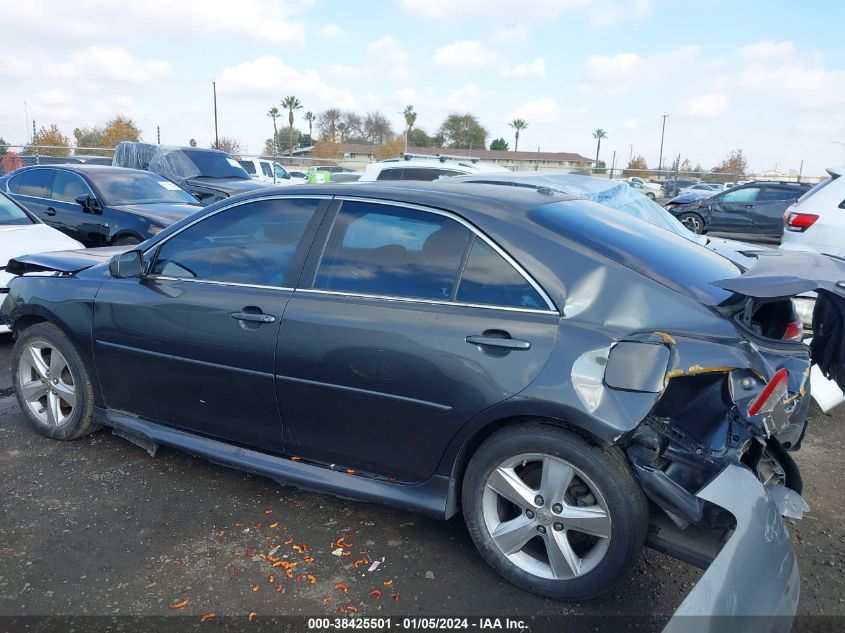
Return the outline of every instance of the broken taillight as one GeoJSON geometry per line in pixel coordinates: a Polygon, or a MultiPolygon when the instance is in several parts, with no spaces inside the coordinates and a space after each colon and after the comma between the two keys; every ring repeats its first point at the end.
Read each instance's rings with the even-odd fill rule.
{"type": "Polygon", "coordinates": [[[801,341],[803,336],[803,322],[800,316],[796,316],[794,320],[787,324],[782,340],[789,341],[801,341]]]}
{"type": "Polygon", "coordinates": [[[784,219],[785,229],[794,232],[804,232],[818,220],[819,216],[814,214],[794,212],[788,212],[784,219]]]}
{"type": "Polygon", "coordinates": [[[759,395],[749,406],[747,411],[748,417],[753,417],[762,412],[771,412],[778,403],[782,401],[787,393],[788,377],[786,368],[781,368],[775,374],[759,395]]]}

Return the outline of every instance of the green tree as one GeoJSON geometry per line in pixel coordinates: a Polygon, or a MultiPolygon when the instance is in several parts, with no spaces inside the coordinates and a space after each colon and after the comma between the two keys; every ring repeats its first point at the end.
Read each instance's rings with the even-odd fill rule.
{"type": "Polygon", "coordinates": [[[417,118],[417,114],[414,110],[413,104],[405,107],[402,113],[404,117],[406,125],[405,142],[405,151],[407,151],[409,144],[409,139],[412,128],[417,118]]]}
{"type": "Polygon", "coordinates": [[[291,147],[295,148],[300,146],[301,140],[304,136],[298,128],[294,127],[292,138],[288,130],[279,130],[276,135],[275,140],[271,138],[266,139],[263,150],[264,155],[274,155],[274,153],[283,154],[290,151],[291,147]],[[293,146],[289,145],[292,140],[293,146]]]}
{"type": "Polygon", "coordinates": [[[32,146],[44,146],[42,147],[27,147],[27,153],[38,154],[48,156],[65,157],[70,155],[70,145],[68,137],[63,134],[58,128],[56,124],[52,124],[48,127],[43,127],[34,134],[32,140],[32,146]]]}
{"type": "Polygon", "coordinates": [[[421,147],[428,147],[432,146],[432,139],[425,131],[419,128],[413,128],[408,135],[408,148],[421,147]]]}
{"type": "Polygon", "coordinates": [[[280,112],[278,108],[274,106],[267,112],[267,116],[271,118],[273,123],[273,135],[271,141],[272,141],[269,153],[271,156],[276,154],[275,140],[278,136],[277,124],[276,122],[280,115],[280,112]]]}
{"type": "Polygon", "coordinates": [[[505,139],[500,137],[500,138],[495,139],[491,142],[490,146],[490,150],[507,151],[509,148],[509,144],[505,139]]]}
{"type": "Polygon", "coordinates": [[[303,119],[308,123],[308,138],[309,140],[308,145],[312,145],[313,131],[313,125],[317,118],[313,112],[308,111],[303,115],[303,119]]]}
{"type": "Polygon", "coordinates": [[[594,131],[592,135],[597,141],[597,147],[595,160],[598,165],[599,160],[600,148],[602,139],[604,139],[608,137],[607,133],[603,128],[599,128],[594,131]]]}
{"type": "Polygon", "coordinates": [[[508,124],[511,127],[515,130],[515,146],[514,151],[518,151],[518,146],[520,131],[527,128],[528,126],[527,122],[523,119],[519,118],[514,120],[508,124]]]}
{"type": "Polygon", "coordinates": [[[645,157],[641,155],[636,155],[631,159],[622,173],[623,177],[636,176],[643,178],[647,177],[648,166],[645,157]]]}
{"type": "Polygon", "coordinates": [[[192,147],[197,147],[197,142],[195,138],[190,138],[189,141],[189,146],[192,147]]]}
{"type": "Polygon", "coordinates": [[[1,156],[7,153],[9,145],[7,141],[2,137],[0,137],[0,156],[1,156]]]}
{"type": "Polygon", "coordinates": [[[141,131],[131,119],[122,115],[117,115],[106,124],[103,130],[102,148],[113,149],[119,143],[125,141],[131,141],[138,142],[141,138],[141,131]]]}
{"type": "Polygon", "coordinates": [[[303,107],[300,101],[295,96],[291,95],[285,98],[281,103],[282,108],[288,111],[289,115],[289,142],[288,146],[291,154],[294,146],[293,140],[294,130],[294,111],[302,108],[303,107]]]}
{"type": "Polygon", "coordinates": [[[91,127],[75,128],[73,134],[77,153],[88,153],[98,155],[109,155],[110,153],[90,148],[104,148],[103,129],[96,126],[91,127]]]}
{"type": "Polygon", "coordinates": [[[488,133],[487,129],[483,127],[474,115],[467,113],[465,114],[450,114],[441,125],[438,134],[442,140],[442,144],[450,148],[461,149],[484,149],[488,133]]]}

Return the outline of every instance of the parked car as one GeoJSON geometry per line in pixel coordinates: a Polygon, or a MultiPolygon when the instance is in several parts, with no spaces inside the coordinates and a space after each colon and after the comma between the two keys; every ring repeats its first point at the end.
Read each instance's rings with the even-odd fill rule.
{"type": "Polygon", "coordinates": [[[252,178],[266,183],[283,185],[302,184],[306,183],[308,177],[302,178],[294,177],[280,164],[272,160],[254,157],[256,158],[239,158],[238,161],[241,166],[252,178]]]}
{"type": "MultiPolygon", "coordinates": [[[[83,248],[82,244],[68,236],[46,225],[8,195],[0,192],[0,295],[4,296],[8,289],[8,282],[14,276],[6,271],[8,260],[25,254],[64,250],[73,250],[83,248]]],[[[5,325],[0,325],[0,333],[9,333],[9,328],[5,325]]]]}
{"type": "Polygon", "coordinates": [[[697,190],[695,191],[688,191],[687,193],[676,196],[667,201],[664,205],[665,210],[670,210],[678,206],[688,204],[713,196],[717,192],[711,191],[697,190]]]}
{"type": "MultiPolygon", "coordinates": [[[[445,519],[461,512],[482,556],[504,577],[528,591],[558,599],[582,599],[607,591],[632,566],[644,541],[708,567],[682,605],[679,613],[726,614],[719,627],[731,629],[747,614],[795,614],[800,584],[796,558],[780,515],[801,516],[800,475],[786,449],[799,449],[806,427],[811,348],[789,340],[789,301],[796,276],[824,290],[830,317],[845,302],[845,262],[824,256],[773,251],[747,271],[692,241],[604,206],[551,191],[442,182],[297,186],[220,202],[164,230],[136,250],[35,255],[17,258],[7,268],[16,275],[0,313],[17,334],[11,362],[15,391],[23,413],[35,430],[58,441],[82,437],[105,425],[149,450],[161,443],[278,480],[357,499],[380,501],[445,519]],[[63,368],[57,377],[46,376],[50,365],[63,368]]],[[[844,383],[842,349],[826,320],[811,351],[813,360],[844,383]]]]}
{"type": "Polygon", "coordinates": [[[723,191],[724,189],[723,185],[716,183],[697,183],[680,189],[679,195],[684,195],[690,193],[700,192],[710,195],[715,192],[723,191]]]}
{"type": "Polygon", "coordinates": [[[24,167],[0,179],[0,188],[49,226],[59,230],[89,247],[138,244],[175,222],[197,211],[200,206],[195,198],[172,182],[158,175],[145,171],[98,165],[61,165],[24,167]]]}
{"type": "Polygon", "coordinates": [[[478,173],[509,172],[506,168],[493,164],[480,162],[475,158],[441,155],[435,156],[429,155],[405,153],[401,158],[389,159],[369,164],[365,169],[359,181],[363,182],[380,181],[430,181],[455,176],[478,173]]]}
{"type": "Polygon", "coordinates": [[[662,189],[660,184],[648,181],[636,176],[633,176],[625,179],[631,187],[635,189],[652,200],[656,200],[656,198],[662,196],[662,189]]]}
{"type": "Polygon", "coordinates": [[[665,198],[671,198],[677,196],[682,188],[686,188],[698,183],[698,181],[692,179],[671,177],[660,186],[665,198]]]}
{"type": "Polygon", "coordinates": [[[292,178],[300,179],[304,182],[307,182],[308,176],[307,172],[299,170],[288,170],[288,172],[292,178]]]}
{"type": "Polygon", "coordinates": [[[192,194],[204,206],[225,198],[256,189],[265,188],[271,185],[251,178],[239,163],[228,154],[218,150],[193,147],[181,147],[147,144],[149,143],[120,142],[116,147],[113,162],[114,166],[148,170],[163,176],[192,194]]]}
{"type": "Polygon", "coordinates": [[[845,184],[845,166],[827,169],[829,177],[807,191],[793,204],[789,206],[783,216],[784,231],[781,245],[781,249],[822,253],[841,257],[845,256],[845,184]]]}
{"type": "Polygon", "coordinates": [[[753,182],[685,205],[676,206],[669,209],[688,229],[700,234],[710,231],[731,232],[776,237],[783,235],[783,218],[786,208],[810,189],[807,184],[772,182],[753,182]]]}

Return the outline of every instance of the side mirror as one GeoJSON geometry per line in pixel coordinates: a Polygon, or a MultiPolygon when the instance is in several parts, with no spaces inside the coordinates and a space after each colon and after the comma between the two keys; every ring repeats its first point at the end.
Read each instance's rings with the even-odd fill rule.
{"type": "Polygon", "coordinates": [[[143,258],[141,250],[132,250],[113,256],[109,263],[109,269],[110,275],[114,278],[130,278],[143,276],[143,258]]]}
{"type": "Polygon", "coordinates": [[[84,212],[93,213],[102,213],[102,207],[94,196],[89,194],[81,194],[75,198],[75,201],[82,206],[84,212]]]}

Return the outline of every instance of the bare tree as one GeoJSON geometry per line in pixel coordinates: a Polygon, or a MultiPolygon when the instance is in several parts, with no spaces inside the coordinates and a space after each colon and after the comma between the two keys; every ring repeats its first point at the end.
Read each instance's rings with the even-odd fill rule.
{"type": "Polygon", "coordinates": [[[334,144],[337,142],[337,127],[341,120],[342,114],[341,110],[333,108],[323,112],[318,115],[317,124],[322,136],[328,141],[334,144]]]}

